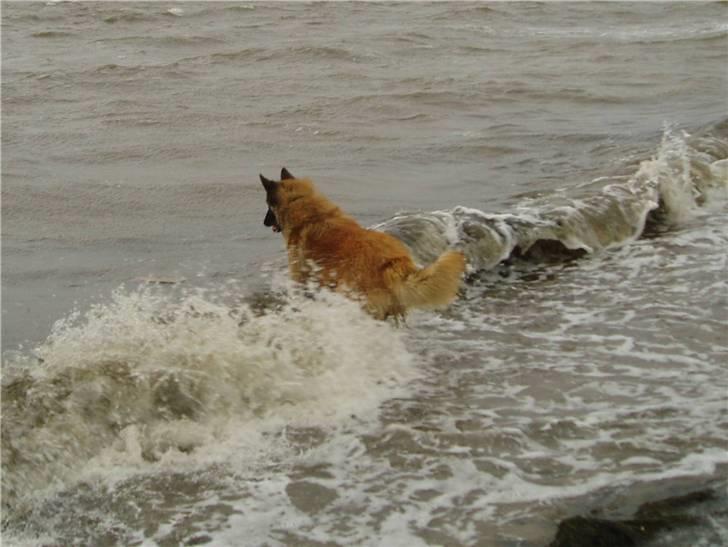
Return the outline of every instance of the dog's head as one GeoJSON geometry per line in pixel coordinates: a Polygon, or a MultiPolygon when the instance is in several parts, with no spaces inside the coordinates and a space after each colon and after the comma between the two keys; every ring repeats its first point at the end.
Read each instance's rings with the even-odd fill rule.
{"type": "Polygon", "coordinates": [[[306,179],[297,179],[284,167],[281,171],[281,180],[277,181],[269,180],[261,174],[260,179],[266,192],[266,201],[268,206],[268,210],[265,216],[263,224],[268,227],[272,227],[274,232],[281,232],[284,228],[289,215],[291,203],[296,200],[309,195],[314,191],[310,181],[306,179]]]}

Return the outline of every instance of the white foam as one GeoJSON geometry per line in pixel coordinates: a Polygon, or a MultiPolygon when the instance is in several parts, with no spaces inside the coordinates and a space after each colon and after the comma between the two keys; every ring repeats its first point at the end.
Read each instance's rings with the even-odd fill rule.
{"type": "Polygon", "coordinates": [[[356,303],[329,293],[289,297],[280,309],[258,317],[246,305],[229,306],[216,295],[192,291],[177,299],[160,292],[118,290],[109,303],[96,306],[84,316],[76,314],[58,323],[49,339],[35,351],[45,361],[32,370],[33,383],[25,399],[28,411],[8,417],[19,436],[2,447],[19,451],[21,459],[4,468],[3,481],[6,495],[13,492],[37,502],[50,480],[53,492],[83,478],[116,482],[135,473],[199,467],[221,462],[242,471],[292,453],[283,433],[288,427],[336,428],[351,421],[372,419],[382,400],[400,393],[415,375],[412,356],[405,347],[402,332],[367,316],[356,303]],[[48,404],[63,407],[63,412],[47,416],[43,425],[33,425],[34,405],[43,411],[48,404]]]}
{"type": "Polygon", "coordinates": [[[713,162],[710,166],[711,172],[715,178],[723,182],[728,187],[728,159],[723,159],[713,162]]]}

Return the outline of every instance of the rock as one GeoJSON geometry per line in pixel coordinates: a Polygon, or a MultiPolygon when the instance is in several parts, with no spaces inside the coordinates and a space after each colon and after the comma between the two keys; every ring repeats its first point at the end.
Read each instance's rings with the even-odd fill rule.
{"type": "Polygon", "coordinates": [[[708,526],[707,516],[698,516],[690,512],[696,506],[713,500],[717,497],[714,491],[708,489],[643,504],[631,519],[622,520],[581,516],[570,517],[560,522],[556,536],[548,547],[639,547],[652,539],[659,533],[692,526],[708,526]]]}

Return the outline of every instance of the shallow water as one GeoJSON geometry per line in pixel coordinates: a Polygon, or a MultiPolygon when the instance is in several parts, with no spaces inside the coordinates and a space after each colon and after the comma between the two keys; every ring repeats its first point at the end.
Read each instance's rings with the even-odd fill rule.
{"type": "MultiPolygon", "coordinates": [[[[726,371],[728,143],[725,4],[557,4],[493,3],[384,4],[62,3],[5,3],[2,12],[3,262],[3,542],[13,544],[229,544],[546,545],[562,518],[591,509],[625,515],[641,501],[706,485],[725,490],[728,375],[726,371]],[[321,189],[364,223],[398,235],[424,264],[451,245],[466,251],[471,269],[461,298],[446,312],[411,314],[405,328],[374,322],[351,303],[331,295],[302,293],[286,283],[281,240],[262,226],[266,206],[256,173],[275,176],[282,165],[317,181],[321,189]]],[[[728,522],[718,519],[689,536],[696,544],[721,544],[728,522]]],[[[662,539],[676,546],[687,540],[679,534],[662,539]]]]}

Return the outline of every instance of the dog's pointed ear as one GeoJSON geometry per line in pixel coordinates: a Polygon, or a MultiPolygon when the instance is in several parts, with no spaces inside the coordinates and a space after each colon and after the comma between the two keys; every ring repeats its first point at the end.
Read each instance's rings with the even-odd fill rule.
{"type": "Polygon", "coordinates": [[[264,188],[265,188],[266,192],[271,192],[274,190],[277,183],[274,181],[268,179],[261,174],[259,175],[260,179],[264,188]]]}
{"type": "Polygon", "coordinates": [[[295,178],[284,166],[281,171],[281,180],[284,180],[295,179],[295,178]]]}

